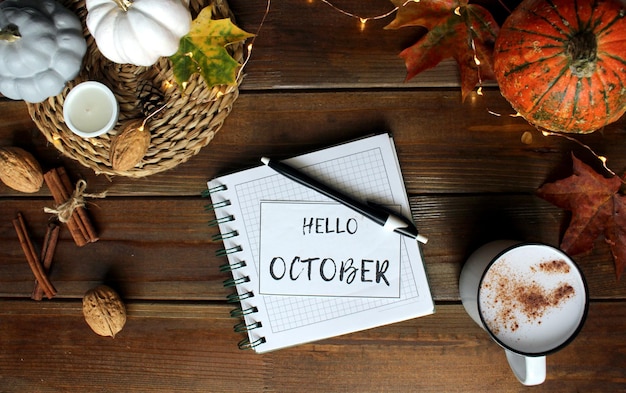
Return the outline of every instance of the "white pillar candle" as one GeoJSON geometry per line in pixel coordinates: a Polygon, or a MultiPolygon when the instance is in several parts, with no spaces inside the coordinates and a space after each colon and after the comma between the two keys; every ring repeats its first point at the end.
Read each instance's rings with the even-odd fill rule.
{"type": "Polygon", "coordinates": [[[117,101],[111,90],[103,84],[95,81],[88,81],[75,86],[69,93],[65,99],[63,109],[63,113],[65,122],[72,132],[83,137],[95,137],[103,134],[113,129],[118,120],[119,108],[117,101]]]}

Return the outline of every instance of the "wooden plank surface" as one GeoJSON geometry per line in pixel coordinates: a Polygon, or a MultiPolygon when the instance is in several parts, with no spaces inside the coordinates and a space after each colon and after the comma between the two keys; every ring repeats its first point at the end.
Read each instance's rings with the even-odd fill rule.
{"type": "MultiPolygon", "coordinates": [[[[460,303],[458,287],[459,270],[472,251],[485,242],[502,237],[558,244],[570,215],[534,195],[541,184],[571,175],[571,153],[603,173],[599,162],[582,143],[609,159],[608,166],[620,175],[626,171],[626,117],[594,134],[576,138],[580,143],[561,137],[545,137],[513,113],[492,82],[486,82],[483,97],[473,93],[462,103],[456,65],[451,59],[407,82],[400,51],[415,42],[425,31],[420,28],[382,30],[393,17],[369,21],[361,31],[358,19],[347,17],[319,0],[275,0],[255,43],[238,99],[218,135],[198,155],[173,170],[140,179],[100,176],[61,154],[45,140],[30,119],[24,103],[0,99],[0,146],[15,145],[31,150],[45,169],[64,165],[74,181],[85,178],[90,193],[107,192],[105,199],[91,199],[87,207],[102,239],[79,249],[63,229],[50,278],[60,293],[53,301],[34,302],[28,299],[34,282],[10,221],[19,212],[23,212],[36,245],[40,245],[49,216],[42,209],[53,204],[47,187],[34,194],[22,194],[0,184],[0,392],[144,392],[148,391],[257,392],[513,392],[529,390],[515,380],[500,349],[467,316],[460,303]],[[437,311],[434,315],[262,355],[236,349],[241,335],[234,333],[222,281],[229,277],[217,268],[226,261],[213,255],[221,244],[210,240],[216,229],[207,227],[211,214],[202,211],[206,201],[199,196],[211,177],[259,164],[259,156],[288,157],[380,131],[393,133],[410,200],[413,217],[430,240],[422,249],[437,311]],[[80,300],[86,289],[105,282],[118,290],[128,305],[128,326],[114,339],[98,337],[89,330],[82,317],[80,300]],[[531,133],[532,141],[522,144],[522,134],[531,133]]],[[[600,237],[591,253],[575,257],[587,278],[592,301],[587,321],[579,337],[564,350],[548,358],[548,381],[532,391],[561,392],[626,392],[626,282],[616,280],[610,250],[600,237]]],[[[266,1],[229,0],[239,25],[255,33],[266,9],[266,1]]],[[[358,16],[382,15],[393,7],[389,0],[336,0],[331,3],[358,16]]],[[[506,14],[494,0],[484,0],[502,21],[506,14]]],[[[503,2],[512,9],[517,0],[503,2]]]]}
{"type": "MultiPolygon", "coordinates": [[[[340,0],[331,2],[335,7],[354,15],[349,17],[319,0],[274,0],[254,46],[250,66],[256,73],[248,73],[242,89],[304,89],[451,87],[459,87],[458,68],[453,60],[444,60],[437,70],[428,70],[407,82],[404,61],[398,56],[402,50],[414,44],[427,31],[421,27],[408,27],[396,30],[385,30],[384,27],[392,21],[395,13],[386,18],[373,19],[393,11],[394,5],[388,0],[370,0],[366,1],[340,0]],[[363,28],[358,17],[371,18],[363,28]]],[[[255,34],[258,30],[267,4],[264,0],[252,2],[245,0],[228,1],[241,27],[255,34]]],[[[502,20],[504,11],[501,4],[515,4],[516,0],[508,0],[501,3],[494,1],[482,1],[491,4],[490,9],[498,19],[502,20]]]]}
{"type": "MultiPolygon", "coordinates": [[[[58,302],[41,305],[19,301],[0,301],[0,317],[4,337],[13,339],[0,341],[0,376],[7,391],[59,392],[63,391],[116,392],[140,391],[231,392],[406,392],[528,392],[508,370],[503,351],[470,319],[460,305],[439,305],[434,315],[262,355],[239,351],[234,344],[240,337],[231,330],[234,321],[226,317],[229,306],[206,304],[170,304],[130,303],[127,327],[114,339],[95,336],[82,319],[79,302],[58,302]]],[[[624,354],[626,350],[626,331],[611,327],[626,325],[626,308],[614,308],[614,303],[594,302],[591,306],[587,323],[575,341],[560,352],[547,358],[548,376],[544,384],[531,390],[538,392],[624,392],[624,354]],[[610,319],[614,325],[605,324],[610,319]],[[603,352],[599,348],[612,349],[603,352]]]]}
{"type": "MultiPolygon", "coordinates": [[[[62,231],[51,276],[60,298],[80,298],[87,290],[100,282],[107,282],[117,286],[125,299],[157,300],[223,300],[228,293],[221,285],[228,276],[217,269],[226,260],[212,256],[222,243],[209,240],[217,229],[206,227],[211,216],[202,209],[207,201],[199,198],[109,198],[94,202],[89,211],[98,228],[100,241],[78,248],[66,230],[62,231]]],[[[459,301],[457,282],[461,267],[473,249],[493,239],[506,238],[545,242],[558,246],[560,231],[567,217],[561,210],[531,195],[486,195],[411,197],[414,218],[430,241],[422,247],[434,298],[441,301],[459,301]]],[[[18,210],[23,212],[36,245],[41,245],[49,215],[43,212],[47,199],[31,199],[27,204],[22,201],[0,201],[0,243],[7,245],[0,249],[0,297],[28,297],[32,288],[32,276],[18,243],[11,221],[18,210]]],[[[593,253],[574,258],[581,266],[589,282],[590,294],[593,299],[626,299],[626,282],[617,281],[607,245],[599,239],[593,253]]]]}
{"type": "MultiPolygon", "coordinates": [[[[0,102],[0,109],[9,115],[0,135],[1,145],[17,145],[33,152],[45,168],[66,164],[73,179],[85,178],[89,186],[88,192],[106,191],[108,196],[127,195],[198,196],[208,179],[218,175],[259,164],[259,156],[287,157],[377,132],[392,132],[409,194],[474,193],[491,192],[533,193],[542,183],[571,175],[571,152],[601,170],[599,163],[583,146],[562,137],[544,137],[521,119],[508,116],[508,104],[494,90],[468,103],[461,103],[452,90],[421,91],[282,93],[242,94],[224,125],[213,141],[191,160],[172,170],[139,179],[100,176],[69,159],[60,157],[60,153],[51,147],[29,119],[24,103],[5,101],[0,102]],[[530,144],[521,143],[523,132],[531,132],[533,137],[530,144]],[[504,114],[495,117],[490,111],[504,114]]],[[[597,153],[609,158],[608,164],[617,174],[626,171],[626,156],[622,155],[623,135],[626,119],[621,119],[601,132],[578,138],[597,153]]],[[[0,185],[0,195],[24,197],[6,186],[0,185]]],[[[39,194],[49,194],[45,186],[39,194]]]]}

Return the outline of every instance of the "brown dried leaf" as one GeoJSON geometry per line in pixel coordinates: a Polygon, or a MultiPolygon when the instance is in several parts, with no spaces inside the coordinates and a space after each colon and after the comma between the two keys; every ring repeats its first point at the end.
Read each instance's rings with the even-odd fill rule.
{"type": "Polygon", "coordinates": [[[445,59],[454,58],[459,66],[461,77],[461,87],[463,101],[481,80],[495,79],[493,72],[493,46],[499,31],[499,26],[489,11],[478,4],[469,4],[467,0],[423,0],[416,2],[401,0],[391,0],[399,9],[395,18],[385,29],[396,29],[409,26],[423,26],[429,31],[413,45],[399,53],[405,61],[408,80],[425,70],[435,66],[445,59]]]}
{"type": "Polygon", "coordinates": [[[566,252],[573,255],[580,254],[592,250],[595,239],[603,233],[613,255],[617,278],[619,279],[626,265],[626,197],[618,192],[622,184],[621,179],[615,176],[607,178],[601,175],[572,155],[573,163],[573,175],[565,179],[543,185],[538,191],[539,196],[557,206],[572,212],[572,218],[561,242],[561,248],[566,252]]]}

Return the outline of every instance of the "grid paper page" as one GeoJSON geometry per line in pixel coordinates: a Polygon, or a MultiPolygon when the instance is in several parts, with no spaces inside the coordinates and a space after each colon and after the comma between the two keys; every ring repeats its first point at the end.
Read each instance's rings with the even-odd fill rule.
{"type": "MultiPolygon", "coordinates": [[[[285,296],[259,294],[260,213],[262,201],[333,202],[326,197],[279,174],[264,165],[214,179],[208,183],[209,189],[227,185],[228,191],[211,194],[213,204],[231,199],[232,205],[215,212],[217,218],[233,215],[235,221],[218,224],[223,234],[236,229],[240,236],[223,240],[225,248],[241,246],[242,251],[228,256],[230,263],[246,262],[246,266],[232,271],[234,279],[251,278],[237,285],[239,296],[251,293],[255,296],[242,296],[241,309],[255,308],[256,312],[244,315],[245,325],[255,327],[247,332],[251,343],[264,342],[253,349],[262,353],[298,344],[383,325],[433,313],[434,307],[417,241],[403,236],[400,241],[401,267],[400,298],[285,296]]],[[[409,216],[410,210],[392,139],[385,133],[285,160],[291,165],[328,185],[356,198],[398,208],[398,213],[409,216]]]]}
{"type": "MultiPolygon", "coordinates": [[[[378,203],[393,204],[393,198],[380,149],[369,150],[299,169],[303,172],[355,197],[374,201],[378,203]],[[350,185],[346,186],[348,178],[350,185]]],[[[397,302],[397,299],[300,297],[278,296],[264,296],[265,306],[271,317],[271,327],[273,332],[288,330],[330,319],[340,317],[397,302]]],[[[279,174],[275,174],[269,177],[246,183],[236,185],[235,190],[250,237],[250,248],[258,275],[259,248],[260,210],[259,200],[328,201],[326,197],[279,174]]],[[[401,298],[406,299],[418,296],[416,285],[406,257],[406,252],[402,249],[401,254],[402,277],[401,286],[401,298]]]]}

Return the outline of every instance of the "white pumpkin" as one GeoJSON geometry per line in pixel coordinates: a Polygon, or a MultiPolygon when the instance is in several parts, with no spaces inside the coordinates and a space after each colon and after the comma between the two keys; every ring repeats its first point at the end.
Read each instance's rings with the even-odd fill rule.
{"type": "Polygon", "coordinates": [[[86,20],[87,26],[103,56],[116,63],[143,66],[149,66],[155,63],[161,56],[171,56],[178,50],[180,38],[189,32],[191,24],[191,15],[187,7],[178,0],[86,0],[86,6],[88,11],[86,20]]]}
{"type": "Polygon", "coordinates": [[[81,23],[77,16],[53,0],[6,0],[0,3],[0,62],[0,93],[9,98],[34,103],[40,102],[49,97],[58,95],[63,89],[66,82],[78,76],[87,47],[81,23]]]}

